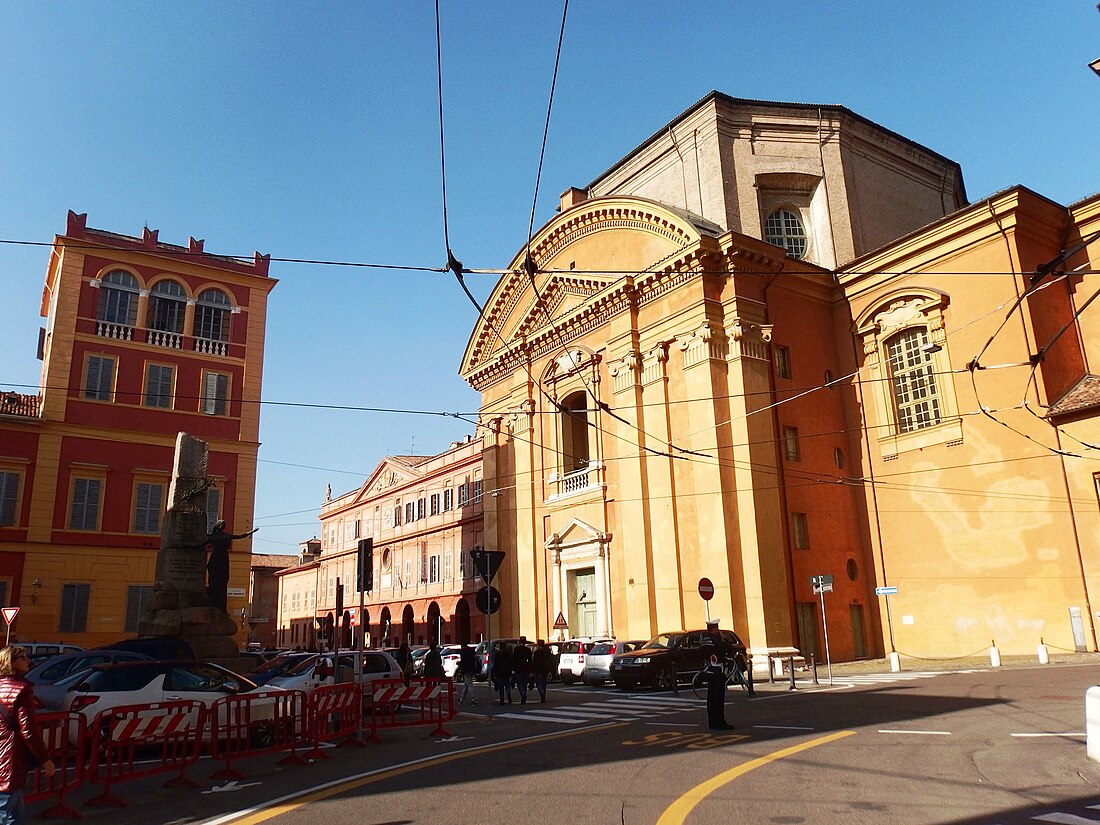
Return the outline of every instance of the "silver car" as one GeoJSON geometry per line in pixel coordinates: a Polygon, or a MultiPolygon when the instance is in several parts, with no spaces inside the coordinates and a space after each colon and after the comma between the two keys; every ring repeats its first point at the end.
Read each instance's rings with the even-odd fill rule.
{"type": "Polygon", "coordinates": [[[597,685],[602,684],[610,680],[610,664],[615,655],[631,651],[644,645],[644,640],[636,640],[634,641],[616,641],[596,643],[588,650],[585,660],[583,682],[588,685],[597,685]]]}

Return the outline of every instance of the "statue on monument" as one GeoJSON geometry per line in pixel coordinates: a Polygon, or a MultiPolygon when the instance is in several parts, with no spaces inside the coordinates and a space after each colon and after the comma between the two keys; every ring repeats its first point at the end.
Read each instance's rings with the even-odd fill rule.
{"type": "Polygon", "coordinates": [[[207,577],[207,596],[211,606],[226,610],[229,575],[229,554],[233,540],[246,538],[257,532],[259,527],[245,533],[234,535],[226,531],[225,521],[219,519],[214,524],[210,534],[204,545],[210,547],[210,555],[206,565],[207,577]]]}
{"type": "Polygon", "coordinates": [[[212,484],[207,475],[208,447],[206,442],[182,432],[177,435],[167,509],[162,524],[160,548],[158,552],[153,597],[138,626],[139,636],[186,638],[200,659],[231,660],[239,654],[234,637],[238,631],[237,624],[226,612],[231,540],[251,535],[255,530],[237,537],[224,531],[225,524],[220,520],[209,533],[205,493],[212,484]],[[208,545],[211,549],[210,562],[205,558],[208,545]]]}

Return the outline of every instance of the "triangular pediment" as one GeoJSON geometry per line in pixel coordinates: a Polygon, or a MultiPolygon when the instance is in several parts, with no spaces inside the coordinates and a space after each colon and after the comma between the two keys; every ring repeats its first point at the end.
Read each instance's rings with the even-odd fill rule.
{"type": "Polygon", "coordinates": [[[582,520],[572,517],[563,528],[551,534],[544,545],[548,548],[554,548],[563,549],[576,546],[585,545],[606,541],[607,536],[582,520]]]}
{"type": "Polygon", "coordinates": [[[665,268],[698,247],[701,237],[717,235],[717,228],[670,207],[640,198],[617,197],[595,199],[578,204],[553,218],[532,239],[529,250],[536,269],[533,278],[524,268],[529,246],[523,247],[493,290],[472,333],[460,370],[464,377],[485,366],[501,354],[545,331],[586,312],[593,303],[633,278],[665,268]]]}
{"type": "Polygon", "coordinates": [[[398,488],[405,484],[418,480],[423,474],[398,457],[386,457],[379,463],[374,471],[362,486],[355,498],[354,503],[357,504],[376,497],[391,488],[398,488]]]}

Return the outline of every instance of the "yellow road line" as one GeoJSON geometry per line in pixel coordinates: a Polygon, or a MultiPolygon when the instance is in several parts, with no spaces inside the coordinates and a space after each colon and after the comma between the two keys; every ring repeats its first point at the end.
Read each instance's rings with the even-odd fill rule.
{"type": "Polygon", "coordinates": [[[208,821],[224,825],[257,825],[311,803],[342,794],[361,787],[427,768],[434,767],[475,755],[510,749],[533,743],[563,738],[597,730],[605,730],[622,726],[627,723],[620,722],[594,727],[589,727],[545,735],[530,737],[466,749],[439,756],[418,760],[343,781],[337,781],[315,791],[304,791],[261,810],[220,816],[208,821]]]}
{"type": "Polygon", "coordinates": [[[792,746],[752,760],[722,773],[696,786],[681,796],[666,809],[658,820],[657,825],[682,825],[689,813],[707,796],[724,785],[758,767],[814,747],[852,735],[856,731],[841,731],[823,737],[792,746]]]}

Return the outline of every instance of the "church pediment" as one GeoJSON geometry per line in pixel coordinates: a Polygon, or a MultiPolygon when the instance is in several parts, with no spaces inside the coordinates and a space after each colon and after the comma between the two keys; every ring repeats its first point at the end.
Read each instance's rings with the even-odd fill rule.
{"type": "Polygon", "coordinates": [[[465,377],[552,326],[564,324],[587,311],[593,303],[631,279],[669,266],[697,247],[702,236],[714,237],[716,228],[699,219],[645,199],[616,197],[586,201],[556,216],[533,237],[529,251],[535,266],[534,282],[523,266],[527,256],[526,245],[510,264],[510,272],[502,276],[490,296],[472,334],[460,369],[465,377]]]}
{"type": "Polygon", "coordinates": [[[383,494],[390,488],[396,488],[420,478],[421,474],[409,466],[387,457],[381,461],[375,470],[360,489],[355,502],[360,503],[383,494]]]}
{"type": "Polygon", "coordinates": [[[572,518],[562,529],[554,533],[547,539],[545,546],[549,549],[565,550],[572,547],[606,543],[610,538],[609,534],[599,531],[580,519],[572,518]]]}

